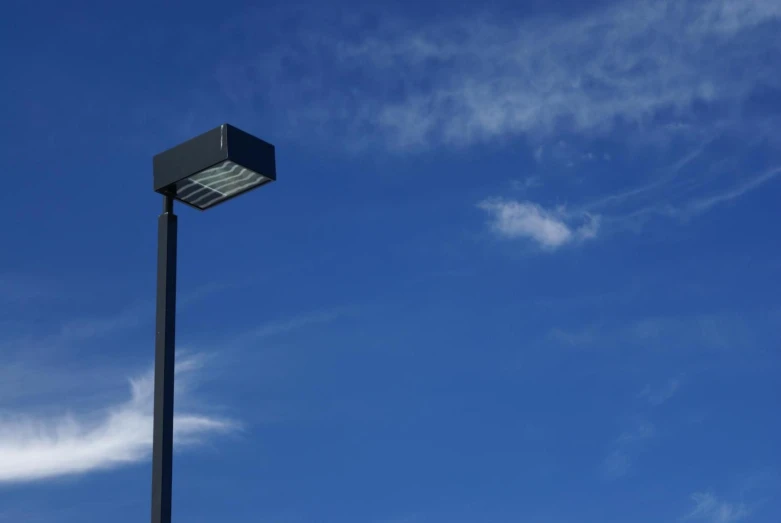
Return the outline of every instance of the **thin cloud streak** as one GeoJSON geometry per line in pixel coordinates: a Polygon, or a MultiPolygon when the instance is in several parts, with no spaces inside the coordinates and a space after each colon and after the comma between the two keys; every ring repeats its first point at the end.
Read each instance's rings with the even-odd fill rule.
{"type": "Polygon", "coordinates": [[[635,228],[638,223],[643,223],[650,218],[658,217],[683,221],[689,220],[707,213],[721,206],[726,205],[773,181],[781,175],[781,166],[775,166],[757,174],[743,177],[742,181],[727,189],[716,191],[706,196],[694,196],[677,203],[672,202],[676,194],[661,194],[657,196],[657,203],[638,207],[635,198],[656,189],[663,189],[666,183],[672,180],[673,176],[668,177],[663,183],[654,183],[611,196],[577,207],[582,213],[605,206],[610,203],[623,205],[630,209],[634,203],[636,209],[622,212],[615,210],[611,212],[605,211],[600,215],[608,230],[621,230],[628,227],[635,228]]]}
{"type": "Polygon", "coordinates": [[[668,401],[677,393],[681,386],[683,380],[679,377],[672,378],[663,386],[658,388],[654,388],[649,385],[644,388],[639,396],[647,400],[650,405],[655,406],[660,406],[668,401]]]}
{"type": "MultiPolygon", "coordinates": [[[[41,344],[49,346],[60,346],[103,337],[117,332],[129,330],[154,321],[154,303],[150,301],[141,301],[124,308],[115,314],[67,321],[62,324],[58,333],[45,339],[41,344]]],[[[189,292],[184,292],[177,298],[177,306],[181,308],[190,306],[207,297],[226,289],[230,289],[233,285],[212,282],[204,285],[189,292]]]]}
{"type": "Polygon", "coordinates": [[[300,315],[289,320],[268,322],[255,329],[249,331],[242,336],[243,337],[254,339],[263,338],[288,333],[313,325],[330,323],[343,315],[344,311],[335,309],[324,311],[316,312],[300,315]]]}
{"type": "MultiPolygon", "coordinates": [[[[0,419],[0,483],[30,482],[109,469],[146,460],[151,455],[152,441],[153,392],[153,371],[130,380],[130,399],[107,407],[101,411],[79,415],[67,414],[58,419],[37,419],[21,416],[6,416],[0,419]]],[[[238,427],[234,422],[196,413],[180,413],[175,415],[174,436],[178,447],[196,445],[204,438],[215,433],[231,431],[238,427]]],[[[182,392],[187,390],[188,377],[201,367],[197,358],[186,358],[177,363],[177,378],[181,386],[177,390],[177,399],[181,399],[182,392]]]]}
{"type": "Polygon", "coordinates": [[[341,318],[347,313],[348,308],[335,308],[326,310],[313,311],[295,316],[286,320],[274,320],[266,322],[257,327],[246,330],[237,335],[230,338],[222,354],[243,350],[250,346],[255,346],[259,341],[296,332],[320,325],[327,325],[341,318]]]}
{"type": "Polygon", "coordinates": [[[703,214],[718,205],[729,202],[751,191],[756,189],[777,177],[781,172],[781,166],[777,166],[751,178],[745,182],[727,191],[697,200],[688,205],[685,212],[690,215],[703,214]]]}
{"type": "Polygon", "coordinates": [[[656,427],[649,421],[640,419],[636,421],[632,427],[622,432],[618,438],[614,441],[612,450],[610,452],[600,465],[600,472],[605,479],[612,480],[616,480],[628,475],[633,466],[636,455],[644,449],[648,441],[654,438],[656,434],[656,427]]]}
{"type": "Polygon", "coordinates": [[[608,195],[584,205],[582,209],[592,212],[596,209],[607,207],[614,207],[636,199],[636,198],[667,186],[679,176],[682,170],[702,155],[713,140],[708,141],[693,149],[681,158],[670,165],[662,169],[657,178],[652,182],[618,193],[608,195]]]}
{"type": "Polygon", "coordinates": [[[710,492],[692,494],[692,500],[695,505],[694,509],[683,519],[688,520],[694,520],[703,521],[707,523],[737,523],[746,519],[750,514],[748,507],[742,503],[730,503],[722,501],[710,492]]]}

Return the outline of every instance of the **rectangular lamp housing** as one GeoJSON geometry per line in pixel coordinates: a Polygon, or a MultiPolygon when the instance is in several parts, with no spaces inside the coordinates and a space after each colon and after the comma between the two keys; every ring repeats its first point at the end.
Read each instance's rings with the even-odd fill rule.
{"type": "Polygon", "coordinates": [[[190,206],[204,210],[272,181],[276,180],[275,153],[274,146],[228,124],[220,126],[157,155],[153,159],[154,190],[161,194],[170,196],[190,206]]]}

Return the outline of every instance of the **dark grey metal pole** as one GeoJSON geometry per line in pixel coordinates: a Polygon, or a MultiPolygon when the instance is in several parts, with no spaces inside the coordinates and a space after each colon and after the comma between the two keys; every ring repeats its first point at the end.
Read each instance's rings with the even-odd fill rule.
{"type": "Polygon", "coordinates": [[[174,400],[175,330],[176,295],[177,231],[177,217],[173,212],[173,198],[164,195],[164,208],[158,222],[158,241],[155,361],[152,496],[152,523],[171,523],[173,428],[174,400]]]}

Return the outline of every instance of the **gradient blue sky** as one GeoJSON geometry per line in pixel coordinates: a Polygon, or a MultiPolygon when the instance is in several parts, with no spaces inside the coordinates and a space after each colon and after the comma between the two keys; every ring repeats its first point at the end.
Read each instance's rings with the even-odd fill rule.
{"type": "Polygon", "coordinates": [[[781,4],[775,0],[422,2],[299,4],[292,2],[49,2],[5,0],[0,21],[0,152],[3,162],[0,235],[0,522],[147,522],[150,498],[151,406],[157,195],[152,192],[151,156],[226,121],[277,145],[278,182],[203,214],[180,206],[179,313],[174,518],[178,522],[359,523],[775,523],[781,520],[781,424],[778,417],[781,325],[781,4]]]}

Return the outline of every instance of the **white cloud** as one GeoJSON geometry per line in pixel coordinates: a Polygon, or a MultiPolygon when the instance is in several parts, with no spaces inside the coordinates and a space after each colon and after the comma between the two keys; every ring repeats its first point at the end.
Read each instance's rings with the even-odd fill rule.
{"type": "Polygon", "coordinates": [[[553,250],[570,243],[595,238],[599,228],[599,216],[584,214],[580,216],[570,216],[564,208],[552,210],[547,210],[535,203],[500,200],[486,200],[477,205],[491,216],[491,228],[501,236],[508,239],[528,239],[535,242],[544,249],[553,250]]]}
{"type": "Polygon", "coordinates": [[[543,140],[565,130],[595,137],[628,123],[637,133],[673,133],[691,138],[698,126],[713,124],[695,112],[697,102],[724,102],[732,108],[748,97],[756,85],[781,86],[781,74],[773,64],[781,46],[781,31],[777,31],[781,6],[776,0],[704,0],[690,3],[673,0],[631,0],[597,8],[572,18],[532,16],[520,19],[479,16],[444,18],[417,25],[387,16],[368,31],[356,26],[333,31],[307,25],[295,38],[295,46],[276,47],[250,62],[223,64],[219,78],[235,101],[261,96],[284,110],[285,120],[299,131],[325,125],[331,130],[344,130],[356,139],[382,139],[391,146],[463,145],[521,135],[543,140]]]}
{"type": "MultiPolygon", "coordinates": [[[[145,460],[150,456],[152,443],[153,387],[152,371],[130,380],[130,398],[124,402],[109,406],[101,411],[81,415],[67,414],[57,419],[34,419],[22,416],[7,416],[0,418],[0,483],[34,481],[107,469],[145,460]]],[[[235,425],[229,421],[195,413],[183,413],[177,408],[174,430],[177,447],[199,443],[201,437],[211,433],[231,430],[235,425]]],[[[186,393],[189,377],[201,367],[198,358],[182,358],[177,364],[177,402],[186,393]]]]}
{"type": "Polygon", "coordinates": [[[719,499],[711,493],[696,493],[691,496],[695,506],[685,519],[690,519],[701,520],[710,523],[736,523],[745,519],[749,516],[750,512],[746,506],[742,503],[737,504],[725,502],[719,499]]]}

